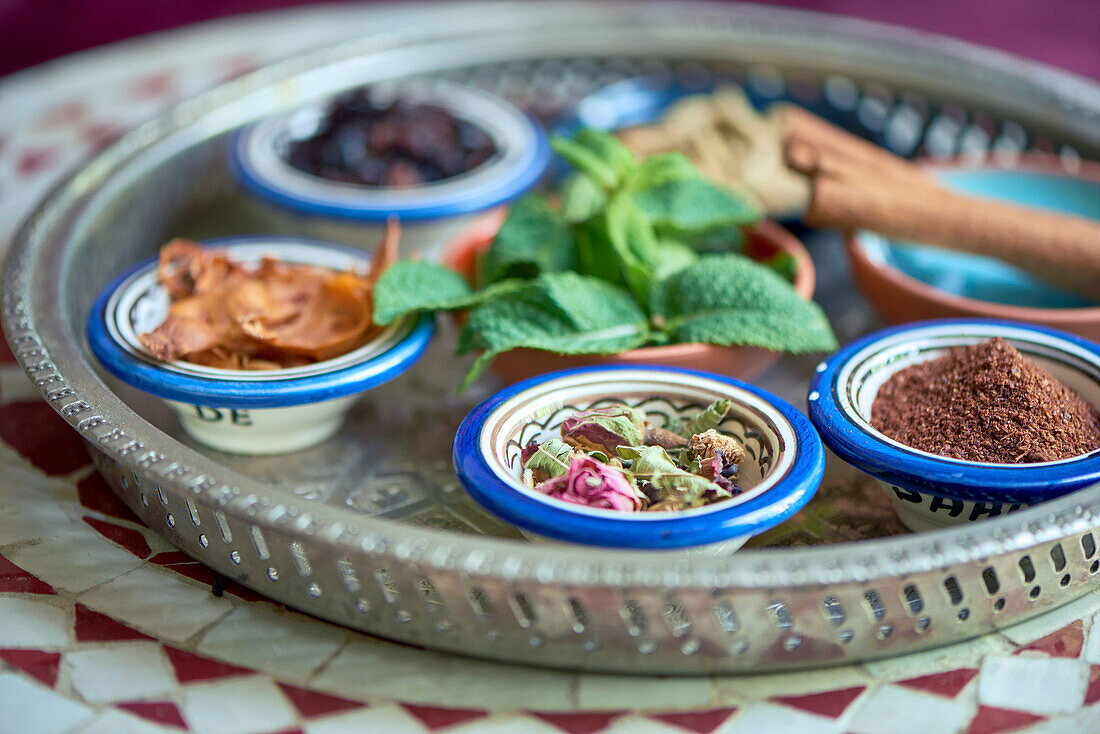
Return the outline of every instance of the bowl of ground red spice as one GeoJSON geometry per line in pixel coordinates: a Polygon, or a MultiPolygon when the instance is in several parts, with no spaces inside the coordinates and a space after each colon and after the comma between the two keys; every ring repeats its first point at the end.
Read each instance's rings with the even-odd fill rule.
{"type": "Polygon", "coordinates": [[[810,417],[826,444],[844,460],[878,479],[895,503],[900,520],[913,531],[997,517],[1100,482],[1100,345],[1070,334],[1020,323],[986,320],[942,320],[882,330],[853,343],[820,364],[809,393],[810,417]]]}
{"type": "Polygon", "coordinates": [[[507,100],[479,89],[442,80],[422,78],[358,87],[265,119],[241,131],[230,148],[230,163],[257,216],[279,231],[352,244],[373,245],[389,217],[399,217],[403,225],[402,254],[430,257],[478,214],[516,199],[541,178],[552,156],[543,126],[507,100]]]}

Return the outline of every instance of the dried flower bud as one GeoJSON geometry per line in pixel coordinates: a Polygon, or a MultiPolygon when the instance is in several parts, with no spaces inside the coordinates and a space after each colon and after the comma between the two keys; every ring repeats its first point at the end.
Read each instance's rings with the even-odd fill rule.
{"type": "Polygon", "coordinates": [[[632,446],[642,444],[645,427],[645,416],[639,411],[624,405],[612,405],[580,412],[565,420],[561,426],[562,439],[568,444],[586,451],[599,451],[609,456],[615,456],[618,446],[632,446]]]}
{"type": "Polygon", "coordinates": [[[691,437],[687,450],[687,455],[699,468],[699,474],[712,480],[717,476],[728,478],[726,470],[729,465],[737,465],[743,460],[745,453],[743,447],[732,438],[724,435],[712,428],[700,434],[696,434],[691,437]]]}

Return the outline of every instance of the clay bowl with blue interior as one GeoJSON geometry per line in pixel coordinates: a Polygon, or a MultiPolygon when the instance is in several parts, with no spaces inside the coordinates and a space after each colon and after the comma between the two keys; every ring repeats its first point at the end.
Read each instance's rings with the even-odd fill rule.
{"type": "Polygon", "coordinates": [[[416,79],[372,87],[372,94],[384,100],[398,96],[409,103],[439,107],[485,132],[495,145],[498,154],[468,172],[442,180],[411,186],[367,186],[322,178],[293,167],[284,159],[287,148],[293,140],[308,137],[317,129],[332,98],[315,101],[296,109],[264,119],[238,133],[230,148],[230,164],[259,219],[280,231],[370,247],[382,238],[387,219],[395,215],[402,223],[401,255],[437,256],[441,247],[481,213],[518,198],[539,181],[551,158],[547,135],[541,124],[508,101],[482,90],[442,80],[416,79]]]}
{"type": "Polygon", "coordinates": [[[819,365],[809,392],[810,417],[826,445],[845,461],[876,478],[893,501],[900,520],[914,531],[984,520],[1052,499],[1100,482],[1100,450],[1060,461],[1025,464],[1000,464],[965,461],[931,454],[899,443],[873,428],[870,421],[872,406],[879,389],[896,371],[937,357],[951,347],[970,345],[1000,336],[1094,406],[1100,409],[1100,345],[1072,334],[1015,322],[970,319],[931,321],[885,329],[851,343],[819,365]]]}
{"type": "MultiPolygon", "coordinates": [[[[157,258],[151,258],[130,268],[105,288],[94,304],[87,323],[88,344],[101,364],[120,381],[162,399],[173,411],[185,432],[200,443],[229,453],[270,454],[301,450],[330,438],[339,430],[350,407],[364,392],[402,374],[422,355],[435,330],[430,316],[410,317],[398,321],[361,346],[345,354],[305,366],[263,371],[219,369],[182,361],[167,362],[157,358],[143,346],[137,336],[156,328],[166,318],[171,299],[157,280],[157,258]]],[[[369,252],[312,240],[262,235],[211,240],[203,244],[225,250],[234,260],[254,264],[269,255],[285,262],[309,264],[340,270],[356,269],[365,272],[369,266],[369,252]]]]}
{"type": "Polygon", "coordinates": [[[807,419],[790,404],[754,386],[719,375],[673,368],[625,365],[581,368],[532,378],[502,390],[474,409],[461,424],[454,441],[453,460],[456,473],[471,496],[487,510],[517,527],[530,538],[592,546],[649,550],[685,549],[702,554],[730,554],[751,537],[779,524],[807,503],[821,483],[824,469],[823,449],[819,437],[807,419]],[[651,423],[660,426],[669,418],[689,418],[716,399],[730,398],[733,406],[719,430],[741,442],[747,452],[737,480],[744,493],[723,502],[679,512],[626,512],[586,507],[561,501],[535,491],[522,482],[522,450],[528,443],[558,436],[562,421],[579,411],[612,403],[624,403],[644,412],[651,423]]]}
{"type": "MultiPolygon", "coordinates": [[[[1077,295],[1061,291],[1021,269],[990,258],[888,239],[866,231],[848,236],[847,247],[853,275],[863,294],[886,323],[900,323],[938,318],[966,317],[991,318],[1028,322],[1063,330],[1100,341],[1100,305],[1077,295]]],[[[969,194],[1100,219],[1100,164],[1079,161],[1067,162],[1052,156],[1027,154],[1012,169],[993,166],[929,165],[930,172],[949,188],[969,194]]]]}

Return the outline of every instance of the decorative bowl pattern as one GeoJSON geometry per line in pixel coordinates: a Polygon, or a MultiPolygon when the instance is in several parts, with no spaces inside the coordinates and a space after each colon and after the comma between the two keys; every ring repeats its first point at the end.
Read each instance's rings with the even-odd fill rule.
{"type": "Polygon", "coordinates": [[[526,381],[497,393],[469,414],[457,432],[453,452],[455,470],[471,495],[485,508],[529,533],[562,541],[621,548],[664,549],[705,546],[708,553],[730,553],[753,535],[780,523],[804,505],[816,490],[823,476],[823,448],[809,421],[791,405],[757,388],[722,376],[680,369],[632,366],[606,366],[560,372],[526,381]],[[624,402],[645,412],[652,420],[690,417],[718,398],[732,398],[733,408],[719,429],[743,442],[748,457],[741,467],[740,483],[745,492],[731,500],[677,513],[629,513],[570,505],[538,493],[522,482],[521,450],[528,442],[556,436],[561,423],[575,412],[611,402],[624,402]]]}
{"type": "MultiPolygon", "coordinates": [[[[302,449],[327,439],[338,430],[348,409],[362,392],[395,378],[413,364],[427,347],[434,329],[430,317],[402,319],[361,347],[330,360],[293,368],[259,371],[218,369],[182,361],[165,362],[150,354],[137,337],[163,322],[171,301],[157,281],[157,258],[151,258],[124,272],[102,292],[93,307],[87,323],[88,342],[100,363],[120,380],[162,399],[175,411],[187,433],[200,442],[217,449],[240,453],[278,453],[302,449]]],[[[257,262],[267,254],[288,262],[308,263],[341,270],[368,265],[364,252],[312,241],[266,236],[251,236],[210,240],[206,244],[228,250],[238,261],[257,262]]]]}
{"type": "Polygon", "coordinates": [[[999,336],[1043,367],[1094,406],[1100,407],[1100,346],[1073,335],[1018,323],[987,320],[940,320],[882,330],[850,344],[819,365],[809,393],[810,417],[825,442],[840,458],[877,478],[894,501],[900,520],[914,531],[996,517],[1100,482],[1100,450],[1067,460],[1029,464],[997,464],[958,460],[920,451],[886,437],[870,425],[871,406],[881,385],[898,370],[935,357],[950,347],[971,344],[999,336]]]}
{"type": "Polygon", "coordinates": [[[241,184],[263,205],[262,215],[287,231],[303,231],[312,236],[371,246],[381,239],[386,220],[396,215],[403,223],[402,254],[433,255],[476,214],[517,198],[537,182],[551,159],[548,139],[542,126],[514,105],[485,91],[437,79],[415,79],[390,84],[395,94],[399,90],[403,98],[439,106],[486,131],[499,151],[493,159],[465,174],[415,187],[370,187],[327,180],[296,169],[285,162],[279,151],[291,128],[308,128],[323,116],[327,99],[267,118],[237,135],[230,149],[230,162],[241,184]]]}

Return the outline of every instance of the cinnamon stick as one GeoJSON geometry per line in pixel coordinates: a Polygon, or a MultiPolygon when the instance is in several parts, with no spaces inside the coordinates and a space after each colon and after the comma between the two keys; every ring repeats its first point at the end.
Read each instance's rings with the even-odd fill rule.
{"type": "Polygon", "coordinates": [[[804,221],[811,226],[828,226],[844,230],[867,229],[883,235],[997,258],[1010,263],[1062,287],[1090,298],[1100,300],[1100,223],[1089,219],[957,194],[936,186],[906,186],[890,181],[819,176],[814,179],[812,199],[804,221]]]}

